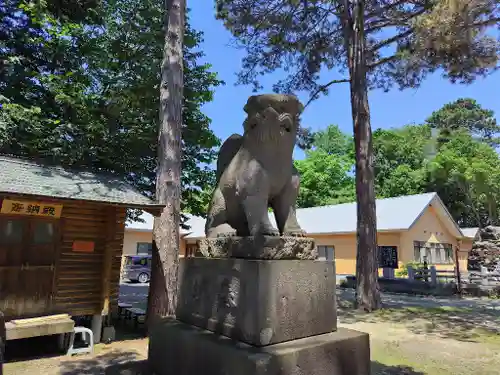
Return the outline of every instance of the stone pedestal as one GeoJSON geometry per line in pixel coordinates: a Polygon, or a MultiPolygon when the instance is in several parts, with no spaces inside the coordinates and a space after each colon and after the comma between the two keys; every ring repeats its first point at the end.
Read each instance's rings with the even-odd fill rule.
{"type": "Polygon", "coordinates": [[[335,331],[336,327],[335,282],[334,263],[309,260],[268,260],[187,258],[181,261],[179,276],[180,286],[177,313],[178,320],[257,346],[262,346],[335,331]]]}
{"type": "Polygon", "coordinates": [[[149,362],[154,373],[160,375],[370,375],[370,361],[369,340],[367,334],[341,328],[334,332],[262,347],[256,347],[174,320],[166,320],[151,332],[149,346],[149,362]]]}
{"type": "Polygon", "coordinates": [[[317,255],[312,239],[302,239],[269,237],[261,239],[246,238],[205,239],[203,247],[205,256],[213,258],[185,258],[180,261],[179,278],[180,285],[177,310],[177,320],[167,320],[154,327],[150,334],[149,359],[153,371],[159,375],[226,375],[230,374],[309,375],[369,375],[370,362],[368,334],[337,328],[336,300],[335,295],[336,284],[334,263],[314,260],[317,255]]]}

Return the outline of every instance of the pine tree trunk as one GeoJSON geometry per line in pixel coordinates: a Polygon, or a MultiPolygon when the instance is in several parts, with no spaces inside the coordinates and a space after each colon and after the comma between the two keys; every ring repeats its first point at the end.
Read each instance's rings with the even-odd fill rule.
{"type": "Polygon", "coordinates": [[[175,316],[175,310],[177,299],[179,240],[180,214],[181,172],[181,137],[183,86],[183,42],[185,23],[185,0],[165,0],[165,41],[161,71],[160,98],[160,125],[158,141],[158,164],[156,186],[156,196],[159,202],[166,205],[160,217],[155,219],[153,231],[153,246],[152,269],[148,302],[148,327],[151,328],[156,319],[169,316],[175,316]]]}
{"type": "MultiPolygon", "coordinates": [[[[372,134],[370,120],[365,52],[364,17],[364,0],[357,0],[354,4],[353,12],[345,12],[343,24],[349,63],[352,114],[355,143],[356,161],[357,230],[356,285],[356,308],[366,311],[372,311],[381,307],[381,301],[378,280],[378,272],[376,214],[375,200],[372,134]]],[[[345,1],[344,6],[348,10],[350,2],[345,1]]]]}

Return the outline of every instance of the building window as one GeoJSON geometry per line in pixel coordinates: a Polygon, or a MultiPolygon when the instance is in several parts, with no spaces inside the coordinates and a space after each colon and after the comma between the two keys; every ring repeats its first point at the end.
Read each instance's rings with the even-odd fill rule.
{"type": "Polygon", "coordinates": [[[443,243],[429,243],[421,241],[414,241],[414,261],[421,263],[425,261],[429,264],[453,264],[453,253],[451,244],[443,243]]]}
{"type": "Polygon", "coordinates": [[[54,223],[49,221],[42,221],[34,222],[33,235],[33,242],[38,245],[50,244],[54,242],[54,223]]]}
{"type": "Polygon", "coordinates": [[[335,251],[334,246],[317,246],[318,252],[318,259],[326,261],[334,261],[335,259],[335,251]]]}
{"type": "Polygon", "coordinates": [[[137,254],[140,255],[144,254],[148,255],[152,254],[152,243],[140,242],[138,242],[137,245],[137,254]]]}
{"type": "Polygon", "coordinates": [[[21,244],[23,240],[24,234],[24,223],[20,220],[0,220],[0,244],[11,245],[17,244],[21,244]]]}

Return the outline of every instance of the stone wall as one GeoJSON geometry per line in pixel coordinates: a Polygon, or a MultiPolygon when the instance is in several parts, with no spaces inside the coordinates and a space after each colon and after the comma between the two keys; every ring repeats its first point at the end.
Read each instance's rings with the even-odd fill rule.
{"type": "Polygon", "coordinates": [[[500,272],[500,227],[489,226],[480,230],[478,238],[473,244],[471,251],[469,252],[467,270],[470,271],[480,271],[482,265],[490,271],[496,271],[500,272]]]}

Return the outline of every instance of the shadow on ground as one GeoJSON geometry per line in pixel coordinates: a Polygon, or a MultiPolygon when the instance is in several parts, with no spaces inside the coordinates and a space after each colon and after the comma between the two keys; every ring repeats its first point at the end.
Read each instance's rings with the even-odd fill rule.
{"type": "MultiPolygon", "coordinates": [[[[148,368],[146,360],[138,360],[134,352],[124,353],[119,353],[111,352],[93,359],[88,359],[84,360],[61,363],[60,371],[60,375],[152,375],[148,368]]],[[[372,360],[371,365],[371,375],[426,375],[425,373],[417,371],[410,367],[406,366],[389,366],[372,360]]]]}
{"type": "Polygon", "coordinates": [[[500,332],[500,311],[495,309],[477,308],[476,309],[445,306],[439,307],[408,307],[404,304],[398,306],[397,301],[390,301],[389,308],[384,308],[378,311],[368,314],[353,309],[353,303],[352,294],[338,292],[338,315],[339,323],[351,324],[359,322],[372,323],[384,322],[389,323],[398,323],[404,325],[406,329],[416,334],[434,335],[441,338],[446,338],[469,342],[483,342],[487,339],[498,340],[500,332]]]}
{"type": "Polygon", "coordinates": [[[412,368],[407,366],[389,366],[372,360],[371,365],[371,374],[374,375],[427,375],[422,372],[416,371],[412,368]]]}
{"type": "Polygon", "coordinates": [[[139,357],[137,353],[133,352],[112,351],[92,358],[78,360],[66,361],[60,363],[60,375],[149,375],[147,364],[147,361],[139,357]]]}

